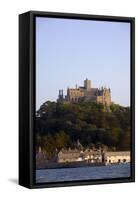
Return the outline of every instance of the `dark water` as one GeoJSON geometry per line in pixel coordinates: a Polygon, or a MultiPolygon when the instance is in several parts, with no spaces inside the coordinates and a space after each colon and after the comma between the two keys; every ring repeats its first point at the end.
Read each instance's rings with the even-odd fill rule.
{"type": "Polygon", "coordinates": [[[70,181],[77,180],[89,180],[102,179],[113,178],[117,178],[130,177],[130,164],[121,164],[119,165],[110,165],[106,166],[90,167],[71,168],[53,169],[37,170],[36,173],[36,181],[37,183],[50,182],[70,181]]]}

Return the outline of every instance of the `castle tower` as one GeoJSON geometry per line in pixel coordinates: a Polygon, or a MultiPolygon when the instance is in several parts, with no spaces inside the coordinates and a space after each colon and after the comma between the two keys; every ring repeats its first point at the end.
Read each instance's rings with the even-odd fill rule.
{"type": "Polygon", "coordinates": [[[109,87],[109,89],[105,88],[104,87],[103,94],[104,102],[102,103],[108,106],[112,105],[111,104],[111,91],[109,87]]]}
{"type": "Polygon", "coordinates": [[[85,81],[84,79],[84,86],[86,90],[90,90],[91,88],[91,80],[88,80],[87,77],[85,81]]]}
{"type": "Polygon", "coordinates": [[[63,90],[59,90],[59,94],[58,97],[59,101],[62,101],[64,97],[63,96],[63,90]]]}

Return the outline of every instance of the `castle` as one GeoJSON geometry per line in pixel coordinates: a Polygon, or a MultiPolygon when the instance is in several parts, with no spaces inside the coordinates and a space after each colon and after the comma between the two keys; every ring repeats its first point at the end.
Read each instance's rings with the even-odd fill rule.
{"type": "Polygon", "coordinates": [[[79,88],[76,84],[76,88],[68,88],[67,90],[67,94],[64,98],[63,91],[64,90],[59,90],[59,93],[57,101],[60,102],[65,102],[76,103],[82,101],[91,101],[96,103],[100,103],[104,105],[109,106],[111,105],[111,92],[110,88],[103,87],[99,88],[93,88],[91,82],[91,80],[88,80],[87,77],[85,81],[84,79],[84,86],[79,86],[79,88]]]}

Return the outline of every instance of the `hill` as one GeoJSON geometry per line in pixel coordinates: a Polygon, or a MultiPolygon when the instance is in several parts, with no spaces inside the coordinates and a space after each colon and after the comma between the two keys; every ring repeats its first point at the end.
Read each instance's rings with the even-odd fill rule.
{"type": "Polygon", "coordinates": [[[98,104],[90,102],[81,102],[73,104],[67,103],[58,103],[48,101],[42,105],[36,114],[36,148],[40,147],[45,151],[47,151],[51,156],[56,151],[66,147],[71,148],[78,147],[79,142],[83,148],[105,146],[110,149],[119,150],[130,150],[130,107],[124,107],[113,103],[110,107],[110,112],[106,110],[102,104],[98,104]]]}

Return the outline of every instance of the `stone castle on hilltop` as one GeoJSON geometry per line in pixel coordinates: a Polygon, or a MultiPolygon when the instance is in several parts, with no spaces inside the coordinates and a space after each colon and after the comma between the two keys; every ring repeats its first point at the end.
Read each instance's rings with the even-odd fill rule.
{"type": "Polygon", "coordinates": [[[79,86],[78,88],[77,84],[75,88],[67,88],[67,95],[64,96],[63,91],[64,90],[59,90],[59,93],[57,101],[60,102],[65,102],[76,103],[82,101],[91,101],[96,103],[100,103],[106,106],[110,106],[111,104],[111,92],[110,88],[103,87],[99,88],[93,88],[91,82],[91,80],[88,80],[87,77],[85,81],[84,79],[84,86],[79,86]]]}

